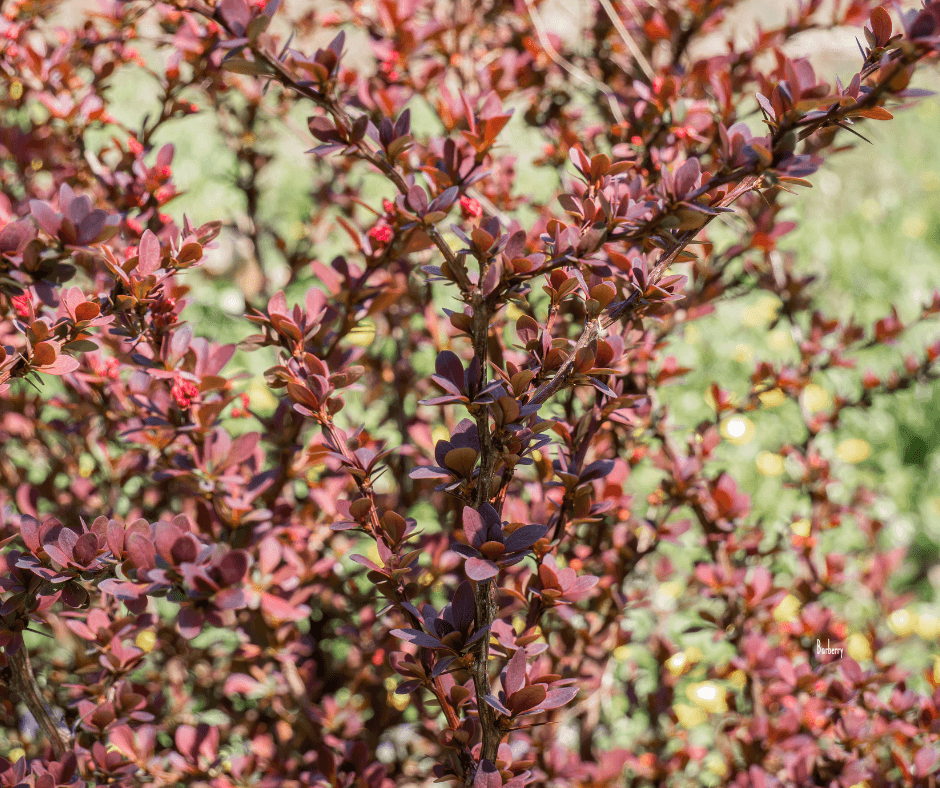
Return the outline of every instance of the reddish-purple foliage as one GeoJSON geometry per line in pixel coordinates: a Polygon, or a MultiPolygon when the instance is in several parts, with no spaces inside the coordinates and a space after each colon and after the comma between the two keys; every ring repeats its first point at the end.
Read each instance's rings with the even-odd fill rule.
{"type": "Polygon", "coordinates": [[[697,47],[717,33],[735,0],[583,1],[580,37],[567,42],[545,29],[542,0],[470,3],[393,0],[279,8],[279,0],[102,0],[90,15],[63,27],[57,0],[7,0],[0,23],[0,60],[7,83],[0,108],[0,464],[0,742],[22,751],[0,761],[0,786],[168,785],[386,787],[442,780],[465,786],[853,786],[936,785],[940,748],[940,673],[927,669],[921,682],[879,656],[892,637],[882,626],[855,633],[858,657],[822,663],[807,656],[815,640],[843,642],[849,623],[828,600],[863,589],[886,618],[906,602],[885,588],[904,551],[883,551],[873,490],[834,493],[836,478],[816,438],[838,426],[842,413],[936,376],[937,342],[884,381],[868,372],[827,410],[805,414],[805,434],[779,450],[800,472],[801,527],[770,545],[747,490],[714,462],[722,417],[755,408],[768,392],[796,400],[816,376],[940,313],[940,293],[908,324],[893,309],[869,330],[827,316],[818,293],[776,244],[794,225],[779,220],[790,187],[801,186],[860,127],[923,94],[908,87],[914,70],[940,54],[940,1],[893,18],[869,0],[803,0],[780,27],[762,25],[749,46],[697,47]],[[755,361],[746,397],[711,386],[715,417],[681,433],[656,392],[690,371],[664,352],[665,343],[724,299],[762,289],[778,297],[787,320],[805,327],[796,362],[755,361]],[[189,271],[213,257],[221,231],[242,234],[262,268],[243,319],[256,327],[239,348],[266,354],[271,413],[251,402],[231,364],[238,347],[203,338],[186,318],[189,271]],[[235,161],[244,221],[178,226],[163,209],[177,196],[177,149],[156,139],[188,133],[176,121],[198,114],[214,120],[235,161]],[[275,131],[295,130],[298,106],[308,113],[311,207],[298,237],[270,221],[275,131]],[[711,630],[726,657],[700,666],[701,685],[688,683],[689,657],[663,626],[642,638],[629,629],[628,611],[651,610],[658,584],[677,587],[686,628],[711,630]],[[801,32],[865,25],[859,70],[847,85],[822,83],[807,60],[787,58],[782,47],[801,32]],[[535,162],[565,184],[548,202],[527,193],[507,138],[516,120],[547,141],[535,162]],[[160,87],[139,128],[125,126],[111,100],[120,75],[160,87]],[[708,774],[679,692],[696,693],[713,730],[708,774]],[[643,725],[625,746],[608,747],[611,694],[643,725]],[[819,536],[851,518],[865,548],[853,554],[822,549],[819,536]],[[713,244],[709,223],[734,209],[747,218],[731,246],[713,244]],[[628,644],[645,649],[647,664],[624,662],[624,686],[612,692],[613,662],[628,644]],[[661,471],[644,507],[631,477],[639,465],[661,471]],[[364,174],[380,177],[385,192],[363,192],[364,174]],[[23,636],[28,629],[54,636],[56,649],[23,636]],[[317,247],[346,250],[324,263],[317,247]],[[437,118],[412,122],[419,105],[437,118]],[[371,324],[378,342],[356,336],[371,324]]]}

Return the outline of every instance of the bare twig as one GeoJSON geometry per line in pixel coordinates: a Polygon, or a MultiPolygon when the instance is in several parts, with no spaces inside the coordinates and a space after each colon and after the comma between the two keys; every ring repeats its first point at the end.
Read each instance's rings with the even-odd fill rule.
{"type": "Polygon", "coordinates": [[[634,59],[648,79],[652,81],[655,75],[652,66],[635,42],[627,30],[610,1],[611,0],[599,0],[601,5],[606,13],[617,32],[627,46],[634,59]]]}
{"type": "Polygon", "coordinates": [[[606,97],[610,106],[611,112],[618,123],[625,125],[626,121],[619,107],[616,96],[607,86],[560,55],[551,43],[546,34],[540,15],[531,0],[525,0],[534,26],[541,45],[552,61],[572,76],[596,89],[606,97]]]}

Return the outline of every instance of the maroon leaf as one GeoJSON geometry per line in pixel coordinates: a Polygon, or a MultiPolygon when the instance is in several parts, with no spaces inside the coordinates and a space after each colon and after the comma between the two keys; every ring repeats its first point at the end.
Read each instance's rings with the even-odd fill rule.
{"type": "Polygon", "coordinates": [[[505,538],[505,547],[507,552],[514,552],[528,549],[539,539],[544,537],[548,530],[547,526],[535,524],[530,524],[518,528],[505,538]]]}
{"type": "Polygon", "coordinates": [[[547,692],[544,684],[534,684],[521,689],[509,696],[508,700],[508,704],[513,716],[522,714],[537,706],[545,700],[547,692]]]}
{"type": "Polygon", "coordinates": [[[545,700],[538,705],[537,710],[541,711],[554,709],[566,704],[576,697],[579,691],[578,687],[561,687],[563,688],[552,689],[548,690],[545,700]]]}
{"type": "Polygon", "coordinates": [[[126,535],[125,544],[127,553],[132,562],[139,572],[144,572],[155,567],[156,551],[153,542],[148,538],[138,533],[134,532],[126,535]]]}
{"type": "Polygon", "coordinates": [[[490,561],[477,558],[467,558],[465,564],[465,570],[468,577],[472,580],[480,582],[490,579],[498,575],[498,567],[490,561]]]}
{"type": "Polygon", "coordinates": [[[496,766],[486,759],[482,759],[474,776],[473,784],[472,788],[501,788],[503,784],[502,777],[496,766]]]}
{"type": "Polygon", "coordinates": [[[463,631],[467,631],[472,625],[475,619],[475,601],[473,588],[470,582],[463,581],[458,587],[455,593],[451,604],[451,608],[454,624],[457,629],[463,631]]]}
{"type": "Polygon", "coordinates": [[[29,515],[22,515],[20,519],[20,526],[21,534],[29,550],[34,553],[38,553],[41,548],[40,535],[40,525],[39,521],[29,515]]]}
{"type": "Polygon", "coordinates": [[[137,754],[135,737],[130,727],[126,725],[121,725],[111,730],[108,735],[108,739],[109,743],[130,761],[136,760],[137,754]]]}
{"type": "Polygon", "coordinates": [[[512,715],[509,709],[504,706],[495,696],[488,694],[485,698],[486,703],[507,717],[511,717],[512,715]]]}
{"type": "Polygon", "coordinates": [[[83,566],[88,566],[97,558],[99,550],[98,537],[93,533],[85,533],[77,539],[73,549],[73,554],[77,563],[83,566]]]}
{"type": "Polygon", "coordinates": [[[222,578],[222,582],[228,585],[233,585],[242,581],[247,573],[250,563],[248,554],[243,550],[232,550],[223,557],[219,564],[219,568],[222,578]]]}
{"type": "Polygon", "coordinates": [[[486,528],[482,517],[479,512],[468,506],[463,509],[462,520],[463,528],[465,537],[468,543],[474,546],[478,546],[486,541],[486,528]]]}
{"type": "Polygon", "coordinates": [[[517,692],[524,686],[527,670],[525,649],[519,648],[507,664],[504,682],[504,689],[507,695],[510,696],[517,692]]]}
{"type": "Polygon", "coordinates": [[[437,639],[418,630],[410,629],[396,629],[391,631],[391,634],[404,640],[426,648],[437,649],[443,648],[443,644],[437,639]]]}

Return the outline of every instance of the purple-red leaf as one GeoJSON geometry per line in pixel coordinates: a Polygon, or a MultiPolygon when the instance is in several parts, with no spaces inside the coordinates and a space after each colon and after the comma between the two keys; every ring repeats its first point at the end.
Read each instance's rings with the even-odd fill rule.
{"type": "Polygon", "coordinates": [[[578,687],[564,687],[560,688],[548,690],[545,700],[536,707],[538,711],[554,709],[566,704],[576,697],[579,691],[578,687]]]}
{"type": "Polygon", "coordinates": [[[507,664],[504,682],[504,689],[508,697],[519,691],[524,686],[527,668],[526,665],[526,654],[525,649],[519,648],[507,664]]]}
{"type": "Polygon", "coordinates": [[[498,567],[490,561],[473,557],[466,560],[465,565],[466,574],[472,580],[479,582],[486,581],[498,575],[498,567]]]}

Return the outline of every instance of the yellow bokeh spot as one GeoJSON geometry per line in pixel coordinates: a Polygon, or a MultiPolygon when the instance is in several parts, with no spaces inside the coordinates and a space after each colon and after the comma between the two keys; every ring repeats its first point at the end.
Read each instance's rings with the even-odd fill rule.
{"type": "Polygon", "coordinates": [[[684,588],[683,582],[675,581],[668,581],[660,585],[656,591],[656,596],[663,600],[672,601],[679,597],[684,588]]]}
{"type": "Polygon", "coordinates": [[[683,583],[679,581],[669,581],[661,585],[660,588],[661,593],[670,598],[674,599],[679,597],[684,587],[683,583]]]}
{"type": "Polygon", "coordinates": [[[900,637],[906,637],[913,633],[915,628],[916,623],[915,616],[910,613],[907,609],[899,609],[892,612],[888,618],[888,626],[894,633],[900,637]]]}
{"type": "Polygon", "coordinates": [[[745,445],[753,439],[756,431],[753,422],[749,419],[745,417],[736,415],[722,422],[720,429],[722,436],[734,445],[745,445]]]}
{"type": "Polygon", "coordinates": [[[719,777],[723,777],[727,775],[729,769],[727,763],[724,758],[716,754],[711,754],[705,761],[705,768],[713,774],[719,777]]]}
{"type": "Polygon", "coordinates": [[[388,692],[388,701],[397,711],[404,711],[408,706],[410,702],[408,695],[397,694],[393,692],[388,692]]]}
{"type": "Polygon", "coordinates": [[[15,101],[21,99],[23,92],[23,84],[20,80],[15,80],[10,84],[9,91],[9,95],[11,99],[15,101]]]}
{"type": "Polygon", "coordinates": [[[847,655],[857,662],[866,661],[872,659],[872,654],[871,647],[867,638],[859,633],[853,633],[847,638],[845,647],[847,655]]]}
{"type": "Polygon", "coordinates": [[[685,704],[676,704],[673,708],[680,725],[686,728],[692,728],[705,723],[707,720],[707,716],[704,710],[685,704]]]}
{"type": "Polygon", "coordinates": [[[940,657],[936,657],[933,670],[933,675],[934,681],[940,683],[940,657]]]}
{"type": "Polygon", "coordinates": [[[523,312],[515,302],[511,302],[507,304],[506,311],[506,318],[514,323],[523,316],[523,312]]]}
{"type": "Polygon", "coordinates": [[[882,214],[882,209],[878,201],[872,198],[868,198],[860,205],[859,212],[863,218],[869,221],[874,221],[880,218],[882,214]]]}
{"type": "Polygon", "coordinates": [[[915,625],[916,634],[924,640],[935,640],[940,634],[940,618],[931,613],[923,613],[918,615],[915,625]]]}
{"type": "Polygon", "coordinates": [[[668,659],[665,664],[666,667],[672,675],[677,676],[682,674],[690,668],[689,661],[685,652],[677,652],[668,659]]]}
{"type": "Polygon", "coordinates": [[[748,363],[753,357],[753,349],[750,345],[744,344],[737,344],[733,350],[732,355],[733,360],[740,363],[748,363]]]}
{"type": "Polygon", "coordinates": [[[89,478],[92,474],[95,468],[95,460],[91,455],[83,454],[79,458],[79,474],[84,478],[89,478]]]}
{"type": "Polygon", "coordinates": [[[693,664],[702,661],[704,654],[700,648],[696,646],[691,646],[685,650],[685,654],[690,664],[693,664]]]}
{"type": "Polygon", "coordinates": [[[791,594],[787,594],[778,604],[775,608],[773,614],[775,620],[779,623],[784,623],[792,621],[796,619],[799,613],[801,605],[797,597],[791,594]]]}
{"type": "Polygon", "coordinates": [[[697,706],[711,713],[721,713],[727,711],[726,692],[724,688],[713,682],[707,681],[688,685],[686,692],[688,698],[697,706]]]}
{"type": "Polygon", "coordinates": [[[782,329],[776,329],[770,333],[768,340],[769,347],[776,352],[785,352],[789,350],[794,342],[792,336],[789,331],[782,329]]]}
{"type": "Polygon", "coordinates": [[[785,393],[780,388],[775,388],[759,394],[759,398],[762,404],[766,407],[776,407],[784,403],[787,398],[785,393]]]}
{"type": "Polygon", "coordinates": [[[694,325],[689,325],[685,327],[685,333],[684,337],[687,344],[695,344],[699,342],[701,338],[701,333],[698,327],[694,325]]]}
{"type": "Polygon", "coordinates": [[[791,529],[795,535],[806,538],[811,534],[811,523],[807,518],[803,518],[791,524],[791,529]]]}
{"type": "Polygon", "coordinates": [[[156,634],[151,630],[144,630],[138,634],[135,640],[135,645],[143,651],[143,652],[148,653],[154,649],[156,642],[156,634]]]}
{"type": "Polygon", "coordinates": [[[801,403],[810,413],[815,413],[824,409],[830,406],[832,401],[830,394],[823,388],[816,384],[809,384],[803,391],[800,397],[801,403]]]}
{"type": "Polygon", "coordinates": [[[24,749],[20,747],[16,747],[9,750],[6,757],[12,763],[14,763],[25,756],[26,753],[24,749]]]}
{"type": "Polygon", "coordinates": [[[629,659],[632,654],[632,647],[627,645],[622,645],[615,648],[612,653],[616,661],[623,662],[629,659]]]}
{"type": "Polygon", "coordinates": [[[348,338],[349,342],[354,345],[360,347],[367,347],[371,345],[375,337],[376,331],[376,326],[374,321],[369,318],[365,318],[358,323],[349,333],[348,338]]]}
{"type": "Polygon", "coordinates": [[[921,174],[922,186],[925,191],[935,191],[940,189],[940,175],[934,171],[929,170],[921,174]]]}
{"type": "Polygon", "coordinates": [[[927,224],[925,220],[919,216],[909,216],[903,220],[901,229],[903,234],[908,237],[913,239],[920,238],[926,232],[927,224]]]}
{"type": "Polygon", "coordinates": [[[764,296],[754,304],[745,308],[742,312],[741,319],[741,323],[747,327],[760,328],[764,327],[773,321],[776,317],[780,304],[779,300],[771,296],[764,296]]]}
{"type": "Polygon", "coordinates": [[[755,461],[759,473],[765,476],[778,476],[784,473],[784,459],[778,454],[766,451],[762,451],[757,456],[755,461]]]}
{"type": "Polygon", "coordinates": [[[839,443],[836,449],[836,454],[839,459],[847,463],[854,464],[862,462],[870,456],[871,452],[871,447],[869,443],[862,439],[848,439],[839,443]]]}
{"type": "Polygon", "coordinates": [[[435,443],[439,441],[446,441],[451,438],[450,431],[443,425],[440,424],[433,427],[431,432],[432,438],[435,443]]]}
{"type": "Polygon", "coordinates": [[[747,677],[744,671],[740,669],[737,669],[731,673],[728,678],[729,683],[735,688],[739,690],[745,690],[747,683],[747,677]]]}

